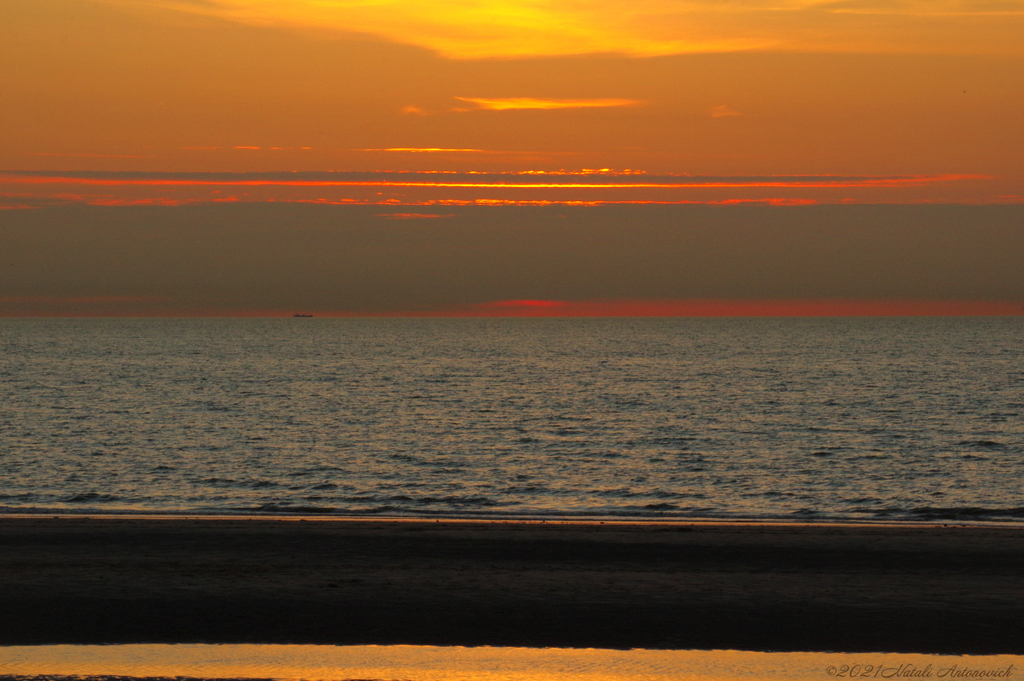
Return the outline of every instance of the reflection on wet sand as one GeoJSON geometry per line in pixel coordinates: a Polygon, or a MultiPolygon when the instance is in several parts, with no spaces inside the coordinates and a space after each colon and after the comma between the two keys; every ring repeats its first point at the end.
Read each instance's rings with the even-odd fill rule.
{"type": "Polygon", "coordinates": [[[225,645],[153,645],[61,646],[16,646],[0,648],[0,675],[20,676],[43,675],[292,679],[402,679],[412,681],[641,681],[691,680],[695,681],[812,680],[821,681],[830,678],[1012,678],[1014,671],[1024,669],[1024,655],[944,656],[911,654],[771,653],[737,651],[703,651],[407,646],[225,645]]]}

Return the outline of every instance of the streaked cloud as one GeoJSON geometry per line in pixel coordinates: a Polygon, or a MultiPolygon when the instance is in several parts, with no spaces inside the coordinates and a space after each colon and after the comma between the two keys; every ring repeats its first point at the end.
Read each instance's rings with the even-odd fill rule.
{"type": "Polygon", "coordinates": [[[129,159],[150,158],[142,155],[112,154],[80,153],[47,152],[26,152],[22,155],[30,156],[49,157],[95,158],[102,159],[129,159]]]}
{"type": "Polygon", "coordinates": [[[38,171],[0,173],[0,185],[64,184],[110,186],[297,186],[450,187],[527,188],[561,187],[576,188],[684,188],[707,187],[741,188],[746,187],[804,187],[917,186],[926,184],[989,178],[983,175],[962,174],[850,176],[834,175],[701,176],[693,175],[649,175],[635,171],[615,172],[608,169],[578,171],[461,172],[441,171],[312,172],[227,173],[121,172],[87,171],[80,172],[38,171]]]}
{"type": "Polygon", "coordinates": [[[535,109],[539,110],[558,109],[632,107],[644,104],[642,100],[624,99],[562,99],[517,97],[513,98],[481,98],[455,97],[461,101],[473,105],[478,109],[501,111],[506,110],[526,110],[535,109]]]}
{"type": "Polygon", "coordinates": [[[451,213],[446,214],[430,213],[399,213],[385,213],[377,214],[374,216],[389,219],[398,220],[419,219],[437,219],[453,217],[455,215],[451,213]]]}
{"type": "Polygon", "coordinates": [[[634,0],[628,4],[617,0],[464,0],[431,4],[416,0],[282,0],[104,0],[111,3],[162,7],[220,17],[260,26],[284,26],[378,36],[391,41],[422,46],[456,58],[480,58],[599,53],[618,53],[640,56],[759,49],[813,51],[1023,52],[1019,37],[1024,15],[1024,0],[732,0],[634,0]]]}
{"type": "Polygon", "coordinates": [[[219,151],[223,150],[232,151],[297,151],[295,150],[306,151],[314,149],[310,146],[296,147],[292,147],[272,146],[264,147],[248,145],[240,145],[238,146],[186,146],[180,147],[181,150],[188,151],[219,151]]]}
{"type": "Polygon", "coordinates": [[[443,148],[427,147],[423,148],[415,147],[395,147],[391,148],[374,148],[356,149],[353,151],[376,152],[390,152],[413,153],[495,153],[480,149],[470,148],[443,148]]]}
{"type": "Polygon", "coordinates": [[[991,179],[986,176],[967,174],[842,176],[835,175],[741,176],[650,175],[634,170],[589,169],[574,171],[459,172],[447,171],[180,173],[168,172],[44,172],[0,173],[0,204],[16,207],[42,206],[54,203],[80,203],[109,206],[258,202],[424,206],[484,205],[507,206],[638,204],[705,204],[724,205],[750,203],[778,205],[894,201],[951,201],[949,191],[959,185],[991,179]]]}
{"type": "Polygon", "coordinates": [[[711,117],[716,118],[730,117],[737,116],[741,116],[742,114],[726,105],[716,105],[711,108],[709,113],[711,117]]]}

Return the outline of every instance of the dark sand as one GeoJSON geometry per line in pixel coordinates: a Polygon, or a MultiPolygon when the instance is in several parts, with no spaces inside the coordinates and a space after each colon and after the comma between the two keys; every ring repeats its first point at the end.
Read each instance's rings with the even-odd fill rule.
{"type": "Polygon", "coordinates": [[[322,520],[0,517],[0,644],[115,643],[277,643],[466,645],[993,654],[1024,654],[1024,529],[984,527],[731,524],[565,524],[322,520]]]}

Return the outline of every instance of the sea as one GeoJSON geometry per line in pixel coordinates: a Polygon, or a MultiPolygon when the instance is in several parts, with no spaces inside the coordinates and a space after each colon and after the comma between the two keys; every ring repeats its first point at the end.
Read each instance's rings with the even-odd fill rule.
{"type": "Polygon", "coordinates": [[[746,318],[315,318],[224,319],[0,319],[0,513],[244,515],[419,518],[843,521],[1024,523],[1024,317],[746,318]]]}

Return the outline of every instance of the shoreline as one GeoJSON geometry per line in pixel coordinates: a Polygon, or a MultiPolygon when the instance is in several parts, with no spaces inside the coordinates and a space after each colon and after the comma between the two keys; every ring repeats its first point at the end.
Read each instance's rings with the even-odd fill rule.
{"type": "Polygon", "coordinates": [[[806,518],[790,519],[780,517],[756,518],[738,516],[734,518],[709,517],[577,516],[513,516],[435,515],[410,516],[400,515],[370,515],[325,513],[243,512],[236,513],[214,512],[144,511],[134,510],[93,512],[87,511],[48,510],[28,512],[10,512],[0,510],[0,519],[33,519],[42,518],[68,520],[84,518],[102,520],[278,520],[331,522],[432,523],[457,523],[547,525],[669,525],[776,526],[792,527],[807,526],[894,527],[968,527],[1024,529],[1024,520],[929,519],[925,520],[897,519],[806,518]]]}
{"type": "Polygon", "coordinates": [[[0,515],[0,611],[18,614],[0,621],[0,645],[98,643],[267,643],[374,644],[874,652],[966,654],[1024,654],[1020,632],[1024,619],[1024,528],[998,524],[682,521],[409,519],[309,517],[112,516],[70,515],[56,517],[0,515]]]}

